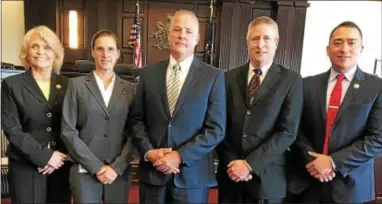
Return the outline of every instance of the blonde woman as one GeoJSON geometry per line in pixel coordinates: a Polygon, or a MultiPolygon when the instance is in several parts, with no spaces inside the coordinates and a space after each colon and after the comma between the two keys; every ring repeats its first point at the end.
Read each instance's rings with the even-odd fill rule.
{"type": "Polygon", "coordinates": [[[69,164],[64,163],[67,156],[65,148],[60,138],[62,102],[64,97],[68,81],[66,77],[58,75],[63,61],[64,50],[58,38],[52,30],[45,26],[38,26],[33,28],[26,33],[19,57],[27,72],[6,78],[1,85],[1,124],[9,143],[7,153],[9,160],[8,173],[10,192],[12,203],[69,203],[71,198],[69,183],[69,164]]]}

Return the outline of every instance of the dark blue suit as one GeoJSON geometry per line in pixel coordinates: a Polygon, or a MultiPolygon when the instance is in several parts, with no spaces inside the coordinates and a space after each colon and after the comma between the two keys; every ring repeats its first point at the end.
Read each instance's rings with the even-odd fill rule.
{"type": "Polygon", "coordinates": [[[293,162],[289,174],[289,190],[296,194],[300,193],[304,191],[308,200],[303,200],[306,202],[317,202],[329,199],[339,203],[356,203],[363,202],[374,199],[374,158],[382,149],[382,80],[372,75],[362,72],[358,67],[350,85],[342,102],[329,138],[329,154],[332,158],[338,170],[333,181],[323,184],[309,175],[305,169],[305,165],[314,159],[308,155],[308,151],[321,153],[323,149],[325,133],[326,109],[326,97],[328,82],[330,71],[314,76],[303,79],[304,94],[304,101],[303,112],[300,131],[292,150],[293,162]],[[326,192],[326,196],[320,192],[326,192]]]}
{"type": "MultiPolygon", "coordinates": [[[[216,145],[223,139],[225,130],[226,118],[226,109],[224,75],[222,71],[206,64],[195,58],[192,63],[188,74],[179,96],[177,104],[174,111],[173,117],[171,117],[168,106],[166,82],[166,74],[169,61],[163,61],[145,68],[141,70],[139,82],[136,93],[136,97],[132,109],[133,137],[133,142],[141,154],[141,158],[138,170],[138,176],[141,183],[148,184],[154,186],[165,186],[172,182],[174,189],[208,188],[216,185],[215,173],[213,163],[213,157],[212,152],[216,145]],[[174,176],[170,175],[166,175],[156,170],[150,162],[145,162],[143,156],[148,150],[159,148],[170,147],[179,152],[184,162],[180,166],[180,173],[174,176]]],[[[194,195],[187,193],[186,201],[190,202],[201,195],[194,195]]],[[[149,197],[147,190],[141,192],[140,199],[149,197]]]]}

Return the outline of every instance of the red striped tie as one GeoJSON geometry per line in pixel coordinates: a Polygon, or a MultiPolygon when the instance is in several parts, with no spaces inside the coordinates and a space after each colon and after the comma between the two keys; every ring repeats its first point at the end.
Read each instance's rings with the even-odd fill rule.
{"type": "Polygon", "coordinates": [[[262,74],[262,73],[261,69],[255,69],[253,70],[255,74],[252,77],[248,86],[248,94],[249,104],[253,103],[252,102],[253,97],[255,96],[256,92],[258,89],[260,85],[260,77],[262,74]]]}
{"type": "Polygon", "coordinates": [[[342,81],[343,81],[345,77],[342,73],[337,75],[337,80],[335,85],[330,96],[330,98],[327,110],[326,125],[326,131],[324,145],[323,150],[323,154],[328,155],[328,147],[330,132],[331,134],[331,129],[334,123],[339,109],[341,104],[342,85],[342,81]]]}

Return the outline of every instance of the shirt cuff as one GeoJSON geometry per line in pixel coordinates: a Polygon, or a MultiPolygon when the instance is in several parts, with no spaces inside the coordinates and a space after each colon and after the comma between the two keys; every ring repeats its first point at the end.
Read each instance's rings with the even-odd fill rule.
{"type": "Polygon", "coordinates": [[[245,162],[250,171],[250,173],[253,173],[253,169],[251,167],[246,160],[245,162]]]}
{"type": "Polygon", "coordinates": [[[144,160],[145,162],[149,162],[148,157],[147,159],[147,154],[152,150],[147,151],[144,155],[144,160]]]}
{"type": "Polygon", "coordinates": [[[336,166],[331,156],[329,156],[330,160],[331,160],[332,166],[333,171],[336,171],[336,169],[337,171],[336,166]]]}

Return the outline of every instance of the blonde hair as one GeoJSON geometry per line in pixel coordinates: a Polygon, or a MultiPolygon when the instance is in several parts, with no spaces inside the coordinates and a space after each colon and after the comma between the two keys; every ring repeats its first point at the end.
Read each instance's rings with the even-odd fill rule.
{"type": "Polygon", "coordinates": [[[55,59],[53,63],[53,72],[57,74],[59,74],[61,67],[63,63],[64,53],[64,49],[59,39],[55,33],[50,29],[46,26],[42,25],[35,27],[31,29],[25,34],[22,47],[19,54],[19,58],[22,64],[25,68],[25,69],[29,69],[30,68],[30,64],[28,60],[28,52],[30,47],[29,46],[32,36],[37,34],[38,35],[51,47],[53,52],[55,53],[55,59]]]}
{"type": "Polygon", "coordinates": [[[248,27],[247,33],[246,40],[248,40],[250,36],[250,30],[258,25],[263,24],[269,25],[273,27],[275,29],[276,33],[277,36],[275,36],[278,40],[279,38],[279,31],[277,23],[272,19],[266,16],[260,16],[251,21],[248,27]]]}
{"type": "Polygon", "coordinates": [[[182,15],[188,15],[192,18],[197,22],[198,34],[199,32],[199,21],[197,17],[193,11],[185,10],[181,9],[183,10],[180,10],[176,11],[174,15],[172,17],[170,23],[169,29],[171,29],[174,23],[176,17],[182,15]]]}

